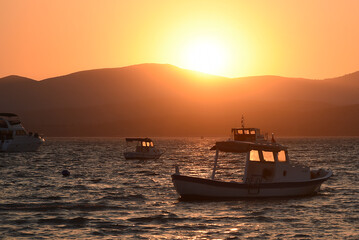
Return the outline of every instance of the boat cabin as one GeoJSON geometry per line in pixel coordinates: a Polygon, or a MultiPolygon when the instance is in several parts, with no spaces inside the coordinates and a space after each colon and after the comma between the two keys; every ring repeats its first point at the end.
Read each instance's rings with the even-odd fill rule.
{"type": "Polygon", "coordinates": [[[137,142],[136,151],[137,152],[147,152],[151,151],[154,147],[154,145],[153,141],[149,138],[126,138],[126,141],[127,143],[132,142],[137,142]]]}
{"type": "Polygon", "coordinates": [[[21,124],[20,118],[15,114],[11,113],[0,113],[0,140],[3,140],[12,139],[16,136],[27,136],[28,134],[25,130],[21,124]]]}
{"type": "Polygon", "coordinates": [[[227,141],[225,142],[217,142],[215,147],[217,151],[240,153],[246,153],[246,163],[243,182],[251,183],[272,182],[294,182],[299,180],[301,181],[310,179],[310,167],[291,165],[290,162],[287,148],[277,143],[257,143],[245,142],[227,141]]]}
{"type": "Polygon", "coordinates": [[[233,134],[233,140],[238,141],[247,141],[252,142],[263,141],[265,140],[264,136],[260,134],[260,129],[256,128],[247,128],[241,127],[243,128],[232,128],[231,131],[233,134]]]}

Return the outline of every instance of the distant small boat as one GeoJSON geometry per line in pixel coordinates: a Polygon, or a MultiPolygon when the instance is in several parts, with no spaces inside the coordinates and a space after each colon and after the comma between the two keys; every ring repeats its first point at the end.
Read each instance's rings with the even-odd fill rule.
{"type": "Polygon", "coordinates": [[[171,177],[176,190],[182,199],[242,198],[275,197],[286,197],[308,195],[318,192],[322,183],[332,176],[332,171],[322,169],[311,171],[309,167],[294,165],[290,164],[287,148],[279,144],[272,142],[267,142],[259,143],[230,140],[216,143],[212,150],[216,150],[214,165],[211,178],[207,179],[203,178],[188,176],[180,174],[179,168],[176,166],[176,172],[171,177]],[[243,181],[233,182],[216,180],[215,176],[219,152],[246,153],[246,163],[243,181]]]}
{"type": "MultiPolygon", "coordinates": [[[[233,140],[235,141],[254,142],[267,142],[268,140],[268,134],[262,135],[259,128],[249,128],[244,126],[244,117],[242,114],[241,124],[241,128],[233,128],[232,127],[231,132],[233,135],[233,140]]],[[[274,138],[271,139],[274,140],[274,138]]]]}
{"type": "Polygon", "coordinates": [[[233,140],[238,141],[257,142],[265,142],[268,140],[268,136],[266,136],[262,135],[259,128],[247,128],[244,127],[240,128],[232,128],[231,131],[233,135],[233,140]]]}
{"type": "Polygon", "coordinates": [[[0,113],[0,152],[22,152],[35,151],[43,144],[45,140],[39,134],[30,132],[28,133],[25,129],[21,124],[20,118],[16,114],[10,113],[0,113]]]}
{"type": "Polygon", "coordinates": [[[124,157],[127,159],[156,159],[160,158],[163,153],[158,149],[155,147],[153,141],[149,138],[126,138],[127,147],[126,150],[128,148],[129,143],[134,142],[138,143],[137,144],[136,148],[133,150],[124,152],[124,157]]]}

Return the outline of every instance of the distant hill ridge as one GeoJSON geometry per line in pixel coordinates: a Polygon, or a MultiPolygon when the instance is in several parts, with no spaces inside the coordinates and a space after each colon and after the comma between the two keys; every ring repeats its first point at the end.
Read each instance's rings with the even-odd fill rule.
{"type": "MultiPolygon", "coordinates": [[[[6,81],[29,80],[35,81],[39,82],[54,79],[60,79],[79,74],[86,73],[92,73],[98,71],[113,71],[111,70],[120,71],[139,71],[137,70],[143,71],[146,69],[151,71],[157,68],[159,70],[165,70],[167,67],[167,70],[180,71],[185,71],[191,74],[195,74],[202,75],[208,77],[212,77],[227,78],[225,77],[217,76],[186,69],[180,68],[173,65],[167,64],[145,63],[144,64],[140,64],[114,68],[102,68],[98,69],[84,70],[76,72],[54,77],[49,78],[41,80],[36,80],[21,76],[15,75],[11,75],[1,78],[0,77],[0,81],[6,80],[6,81]]],[[[321,79],[312,79],[304,78],[288,77],[273,75],[251,76],[234,78],[234,79],[257,78],[272,78],[291,79],[314,80],[329,81],[327,80],[334,81],[340,81],[342,80],[358,82],[359,80],[359,71],[349,73],[341,76],[329,78],[321,79]]]]}
{"type": "Polygon", "coordinates": [[[28,78],[15,75],[10,75],[2,78],[0,78],[0,84],[19,83],[37,82],[35,80],[28,78]]]}
{"type": "Polygon", "coordinates": [[[225,135],[240,122],[241,115],[245,114],[248,124],[286,135],[316,136],[323,135],[359,135],[358,123],[359,119],[359,71],[339,77],[321,80],[272,76],[261,76],[237,78],[228,78],[206,74],[180,68],[166,64],[140,64],[126,67],[89,70],[37,81],[24,77],[12,75],[0,79],[0,112],[16,112],[22,118],[25,126],[32,127],[46,135],[58,136],[164,136],[225,135]]]}

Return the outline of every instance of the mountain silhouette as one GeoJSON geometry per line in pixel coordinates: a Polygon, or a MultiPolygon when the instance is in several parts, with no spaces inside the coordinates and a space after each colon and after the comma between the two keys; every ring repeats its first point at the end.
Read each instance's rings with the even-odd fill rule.
{"type": "Polygon", "coordinates": [[[242,114],[244,114],[247,126],[257,127],[284,136],[359,136],[358,122],[359,118],[359,71],[341,77],[319,80],[273,76],[265,76],[234,78],[219,77],[179,68],[168,64],[141,64],[126,67],[90,70],[38,81],[18,76],[9,76],[0,79],[0,112],[13,112],[19,114],[26,128],[38,131],[46,136],[226,136],[230,134],[230,128],[239,126],[242,114]]]}

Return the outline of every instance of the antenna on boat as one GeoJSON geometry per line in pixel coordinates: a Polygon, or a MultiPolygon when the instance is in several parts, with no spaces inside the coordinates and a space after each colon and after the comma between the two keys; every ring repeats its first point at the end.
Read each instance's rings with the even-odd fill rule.
{"type": "Polygon", "coordinates": [[[242,128],[244,128],[244,115],[242,113],[241,124],[242,128]]]}

